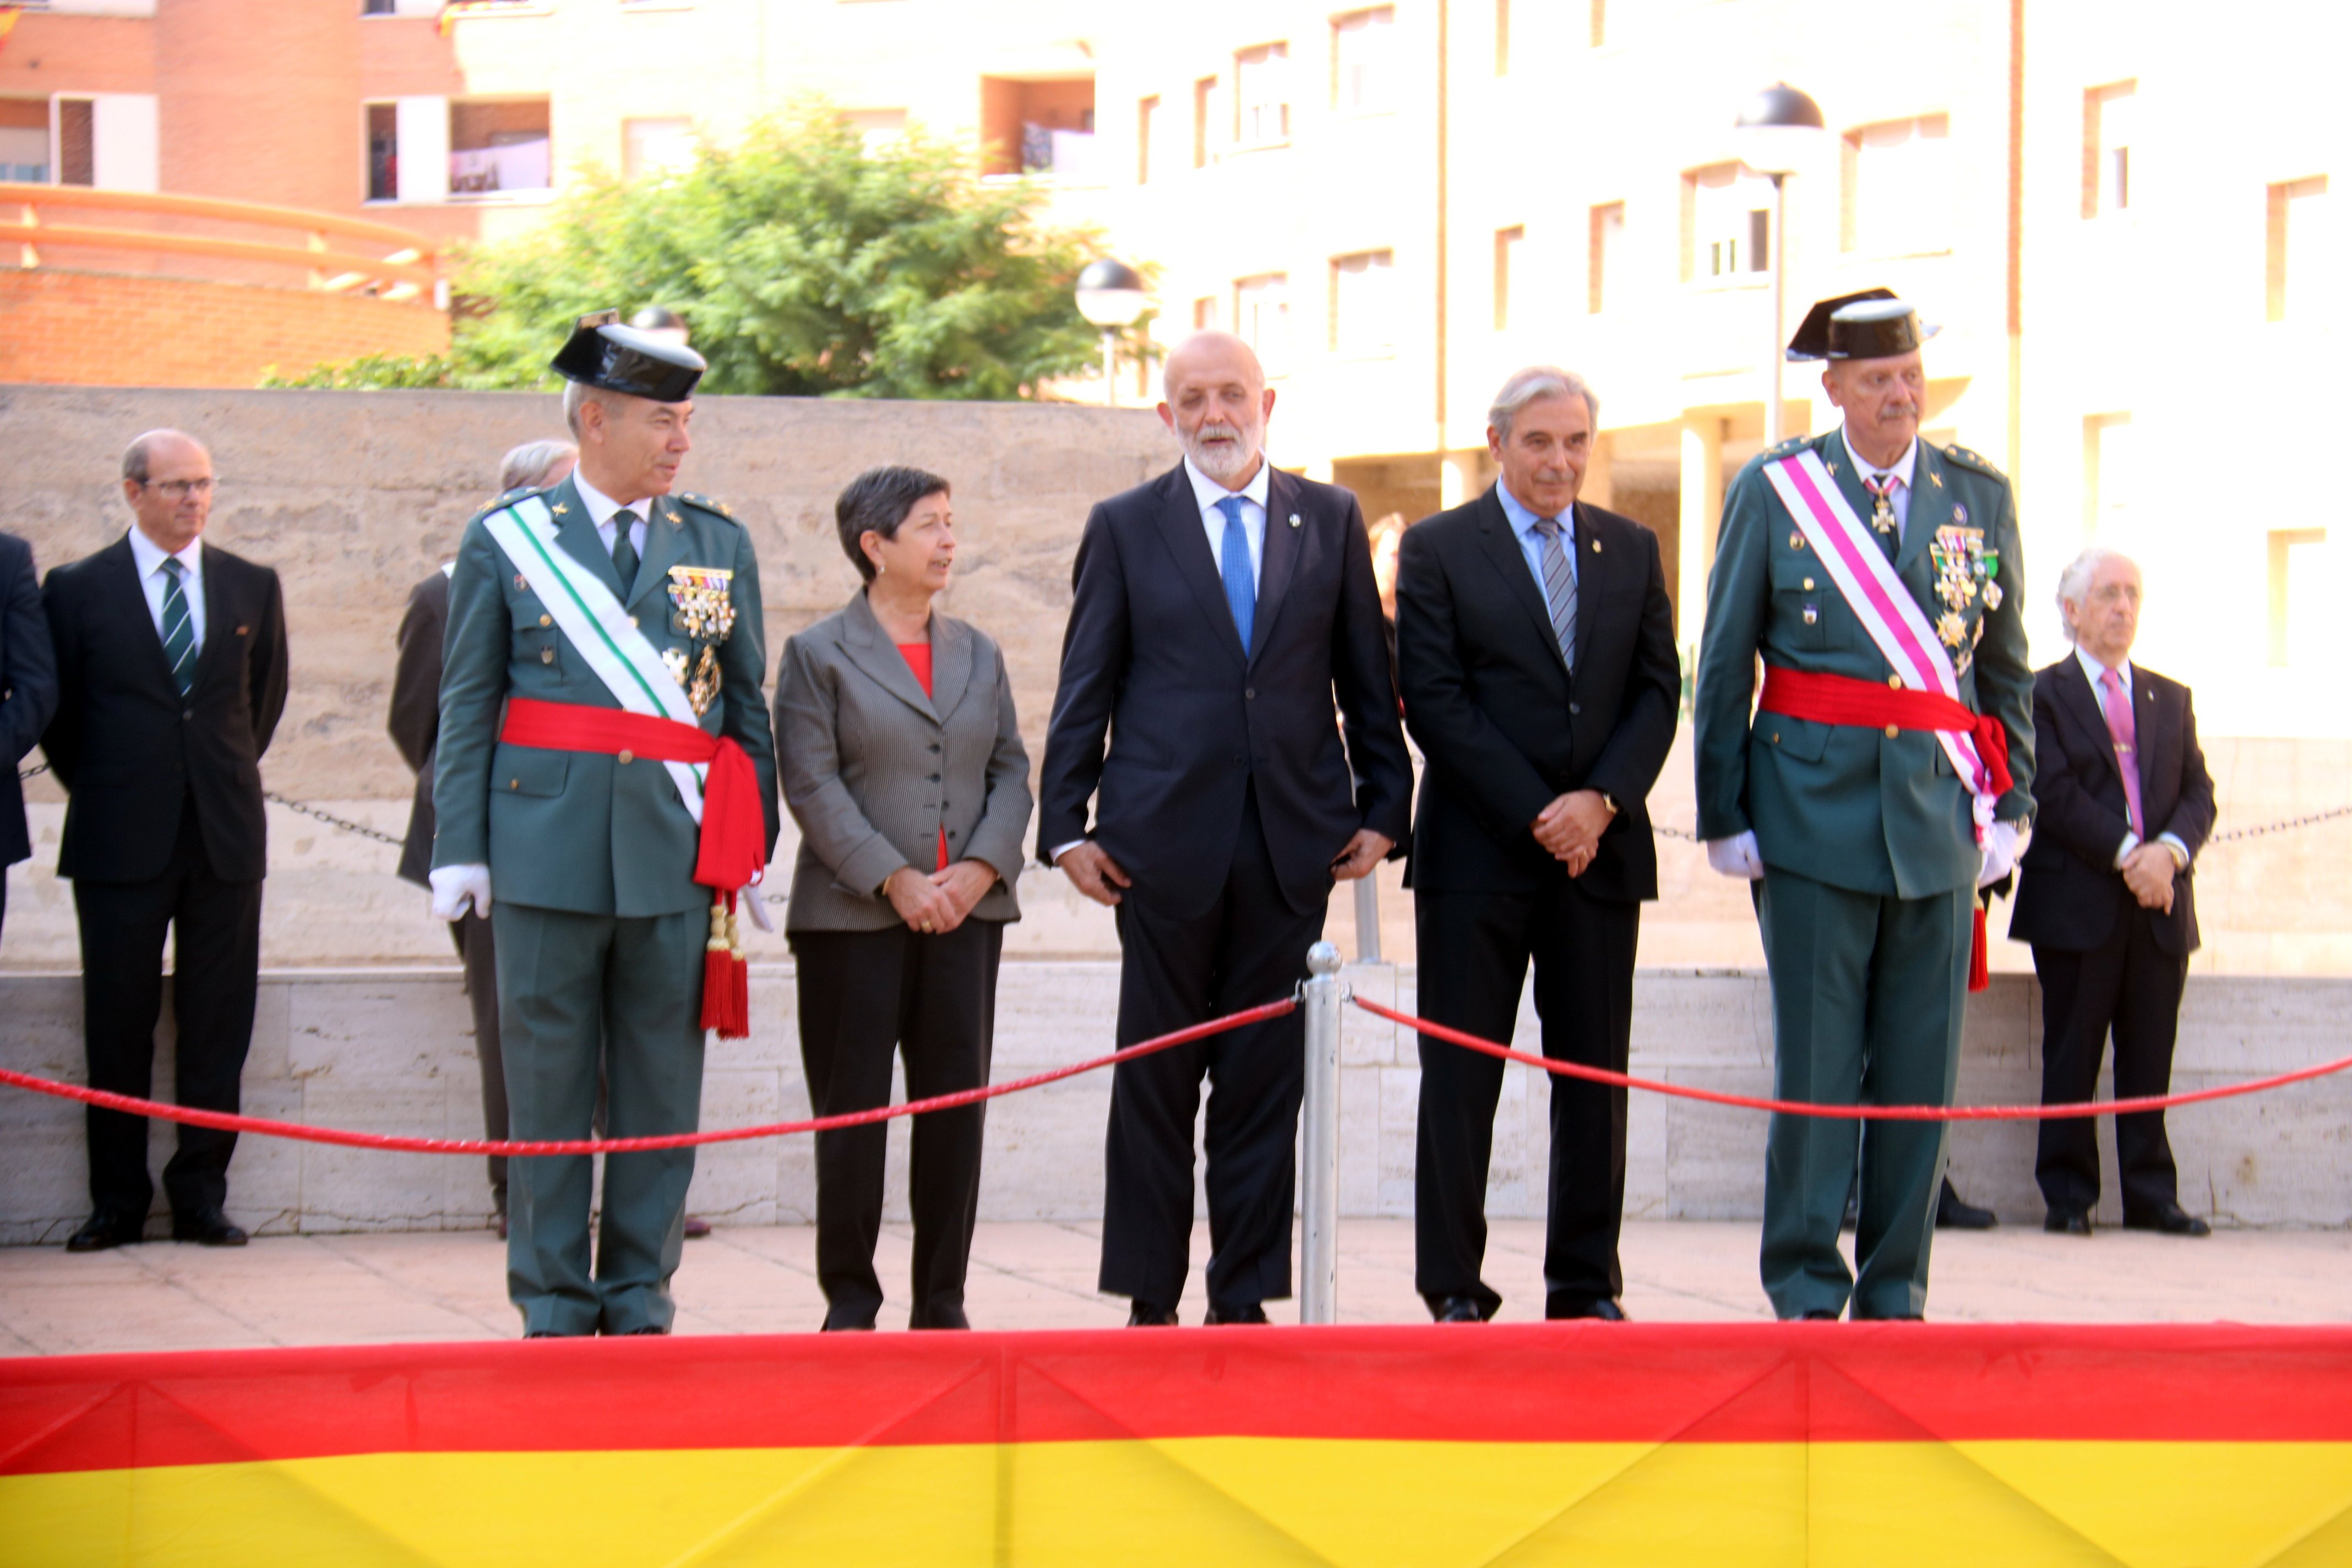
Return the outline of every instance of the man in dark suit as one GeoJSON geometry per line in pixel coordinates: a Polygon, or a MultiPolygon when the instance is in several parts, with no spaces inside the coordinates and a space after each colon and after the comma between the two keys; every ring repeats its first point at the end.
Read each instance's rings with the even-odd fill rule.
{"type": "MultiPolygon", "coordinates": [[[[1579,376],[1541,365],[1513,374],[1489,410],[1488,441],[1502,477],[1479,498],[1413,526],[1399,550],[1399,658],[1407,723],[1426,761],[1409,865],[1423,965],[1419,1008],[1430,1020],[1508,1041],[1531,958],[1547,1058],[1626,1070],[1640,902],[1656,898],[1656,859],[1645,800],[1670,748],[1678,718],[1679,667],[1657,540],[1640,523],[1576,500],[1596,427],[1596,399],[1579,376]]],[[[1483,1208],[1503,1062],[1423,1036],[1416,1166],[1416,1286],[1440,1321],[1482,1321],[1502,1300],[1479,1277],[1486,1232],[1483,1208]]],[[[1551,1084],[1546,1317],[1622,1321],[1618,1247],[1625,1172],[1625,1090],[1556,1076],[1551,1084]]]]}
{"type": "Polygon", "coordinates": [[[31,852],[17,769],[47,724],[58,700],[56,664],[30,545],[11,534],[0,533],[0,921],[5,921],[6,868],[29,858],[31,852]]]}
{"type": "MultiPolygon", "coordinates": [[[[396,875],[428,890],[436,823],[433,797],[444,647],[453,560],[414,586],[396,635],[397,662],[387,721],[388,733],[416,777],[410,817],[396,875]]],[[[470,907],[448,927],[464,968],[481,1080],[486,1138],[508,1138],[508,1106],[499,1032],[494,935],[490,920],[470,907]]],[[[577,449],[564,442],[542,439],[511,448],[501,464],[500,495],[560,484],[576,462],[577,449]]],[[[490,1155],[487,1162],[499,1236],[507,1236],[507,1165],[505,1156],[490,1155]]]]}
{"type": "MultiPolygon", "coordinates": [[[[88,1079],[92,1087],[144,1098],[150,1093],[166,927],[175,938],[176,1101],[184,1106],[236,1112],[256,1006],[267,823],[258,767],[287,700],[289,654],[277,574],[201,541],[214,495],[211,458],[194,437],[168,428],[139,436],[122,458],[122,490],[135,521],[123,541],[49,574],[44,592],[60,680],[60,700],[42,748],[69,795],[58,874],[73,881],[83,960],[88,1079]]],[[[67,1245],[89,1252],[139,1240],[152,1197],[146,1119],[93,1108],[87,1114],[93,1215],[67,1245]]],[[[224,1212],[234,1133],[184,1125],[163,1177],[175,1239],[242,1246],[247,1235],[224,1212]]]]}
{"type": "MultiPolygon", "coordinates": [[[[1121,1046],[1288,995],[1320,931],[1333,881],[1367,876],[1406,832],[1411,786],[1364,521],[1351,493],[1272,469],[1261,449],[1275,395],[1246,343],[1207,331],[1186,340],[1168,358],[1160,416],[1184,445],[1185,460],[1160,478],[1095,506],[1077,547],[1070,615],[1041,776],[1039,849],[1087,897],[1116,907],[1123,956],[1118,1039],[1121,1046]]],[[[1206,1276],[1210,1322],[1264,1322],[1264,1300],[1289,1297],[1295,1138],[1303,1087],[1304,1022],[1296,1015],[1173,1048],[1116,1068],[1108,1142],[1102,1290],[1132,1298],[1132,1325],[1172,1323],[1186,1272],[1192,1211],[1192,1131],[1202,1075],[1211,1080],[1205,1139],[1212,1253],[1206,1276]]]]}
{"type": "MultiPolygon", "coordinates": [[[[2215,821],[2214,789],[2199,745],[2189,689],[2129,662],[2141,601],[2141,573],[2127,557],[2094,546],[2062,574],[2058,597],[2074,653],[2037,672],[2033,687],[2035,830],[2024,858],[2010,935],[2031,943],[2043,997],[2043,1103],[2077,1103],[2093,1099],[2107,1036],[2115,1036],[2115,1095],[2125,1098],[2166,1094],[2189,956],[2199,946],[2191,868],[2215,821]]],[[[2116,1118],[2124,1226],[2182,1236],[2207,1236],[2208,1222],[2183,1210],[2161,1110],[2116,1118]]],[[[2088,1237],[2101,1186],[2093,1119],[2080,1117],[2042,1121],[2035,1173],[2047,1205],[2046,1230],[2088,1237]]]]}

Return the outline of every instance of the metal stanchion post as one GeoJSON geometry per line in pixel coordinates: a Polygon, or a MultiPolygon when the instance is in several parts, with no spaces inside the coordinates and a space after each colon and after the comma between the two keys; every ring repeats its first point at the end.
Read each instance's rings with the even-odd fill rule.
{"type": "Polygon", "coordinates": [[[1337,1322],[1336,1295],[1339,1104],[1340,956],[1333,943],[1317,942],[1307,955],[1310,976],[1304,985],[1306,1048],[1302,1150],[1302,1229],[1300,1321],[1308,1324],[1337,1322]]]}
{"type": "Polygon", "coordinates": [[[1361,963],[1382,963],[1380,919],[1380,903],[1376,869],[1354,882],[1354,905],[1358,961],[1361,963]]]}

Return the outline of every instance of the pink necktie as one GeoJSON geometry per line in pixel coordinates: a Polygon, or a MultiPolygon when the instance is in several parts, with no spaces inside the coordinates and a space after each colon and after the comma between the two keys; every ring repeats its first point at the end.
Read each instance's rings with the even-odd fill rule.
{"type": "Polygon", "coordinates": [[[2135,835],[2145,837],[2136,748],[2136,721],[2123,682],[2116,669],[2103,669],[2099,682],[2104,690],[2103,710],[2125,785],[2130,826],[2135,835]]]}

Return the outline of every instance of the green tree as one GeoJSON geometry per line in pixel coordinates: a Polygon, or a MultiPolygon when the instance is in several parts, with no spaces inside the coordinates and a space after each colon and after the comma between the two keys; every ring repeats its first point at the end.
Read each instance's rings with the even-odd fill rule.
{"type": "Polygon", "coordinates": [[[1034,395],[1039,383],[1087,368],[1098,341],[1074,306],[1074,278],[1093,253],[1091,235],[1042,230],[1029,214],[1035,192],[1021,184],[982,184],[958,149],[916,135],[873,148],[837,113],[809,104],[781,119],[757,122],[735,149],[706,149],[692,167],[667,180],[625,183],[593,171],[532,234],[473,252],[457,282],[460,303],[449,354],[411,361],[384,356],[323,367],[271,384],[525,388],[550,384],[546,366],[574,317],[598,309],[662,304],[684,315],[711,367],[702,385],[713,393],[911,398],[1008,399],[1034,395]]]}

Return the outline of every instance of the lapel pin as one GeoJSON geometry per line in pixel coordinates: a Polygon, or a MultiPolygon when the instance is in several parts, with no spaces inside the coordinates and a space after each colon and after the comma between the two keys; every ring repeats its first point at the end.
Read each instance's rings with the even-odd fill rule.
{"type": "Polygon", "coordinates": [[[235,627],[235,635],[241,637],[249,636],[249,626],[246,625],[240,625],[235,627]]]}
{"type": "Polygon", "coordinates": [[[1602,552],[1602,542],[1597,538],[1591,542],[1591,551],[1596,554],[1602,552]]]}
{"type": "Polygon", "coordinates": [[[525,577],[518,574],[514,578],[515,588],[520,592],[529,592],[529,585],[525,577]]]}
{"type": "Polygon", "coordinates": [[[1931,470],[1928,475],[1931,483],[1939,489],[1943,488],[1943,482],[1939,473],[1931,470]]]}
{"type": "Polygon", "coordinates": [[[1289,515],[1287,520],[1289,526],[1295,529],[1302,527],[1300,516],[1294,512],[1289,515]]]}
{"type": "Polygon", "coordinates": [[[559,502],[553,505],[551,510],[554,515],[561,517],[568,514],[569,509],[567,505],[559,502]]]}

